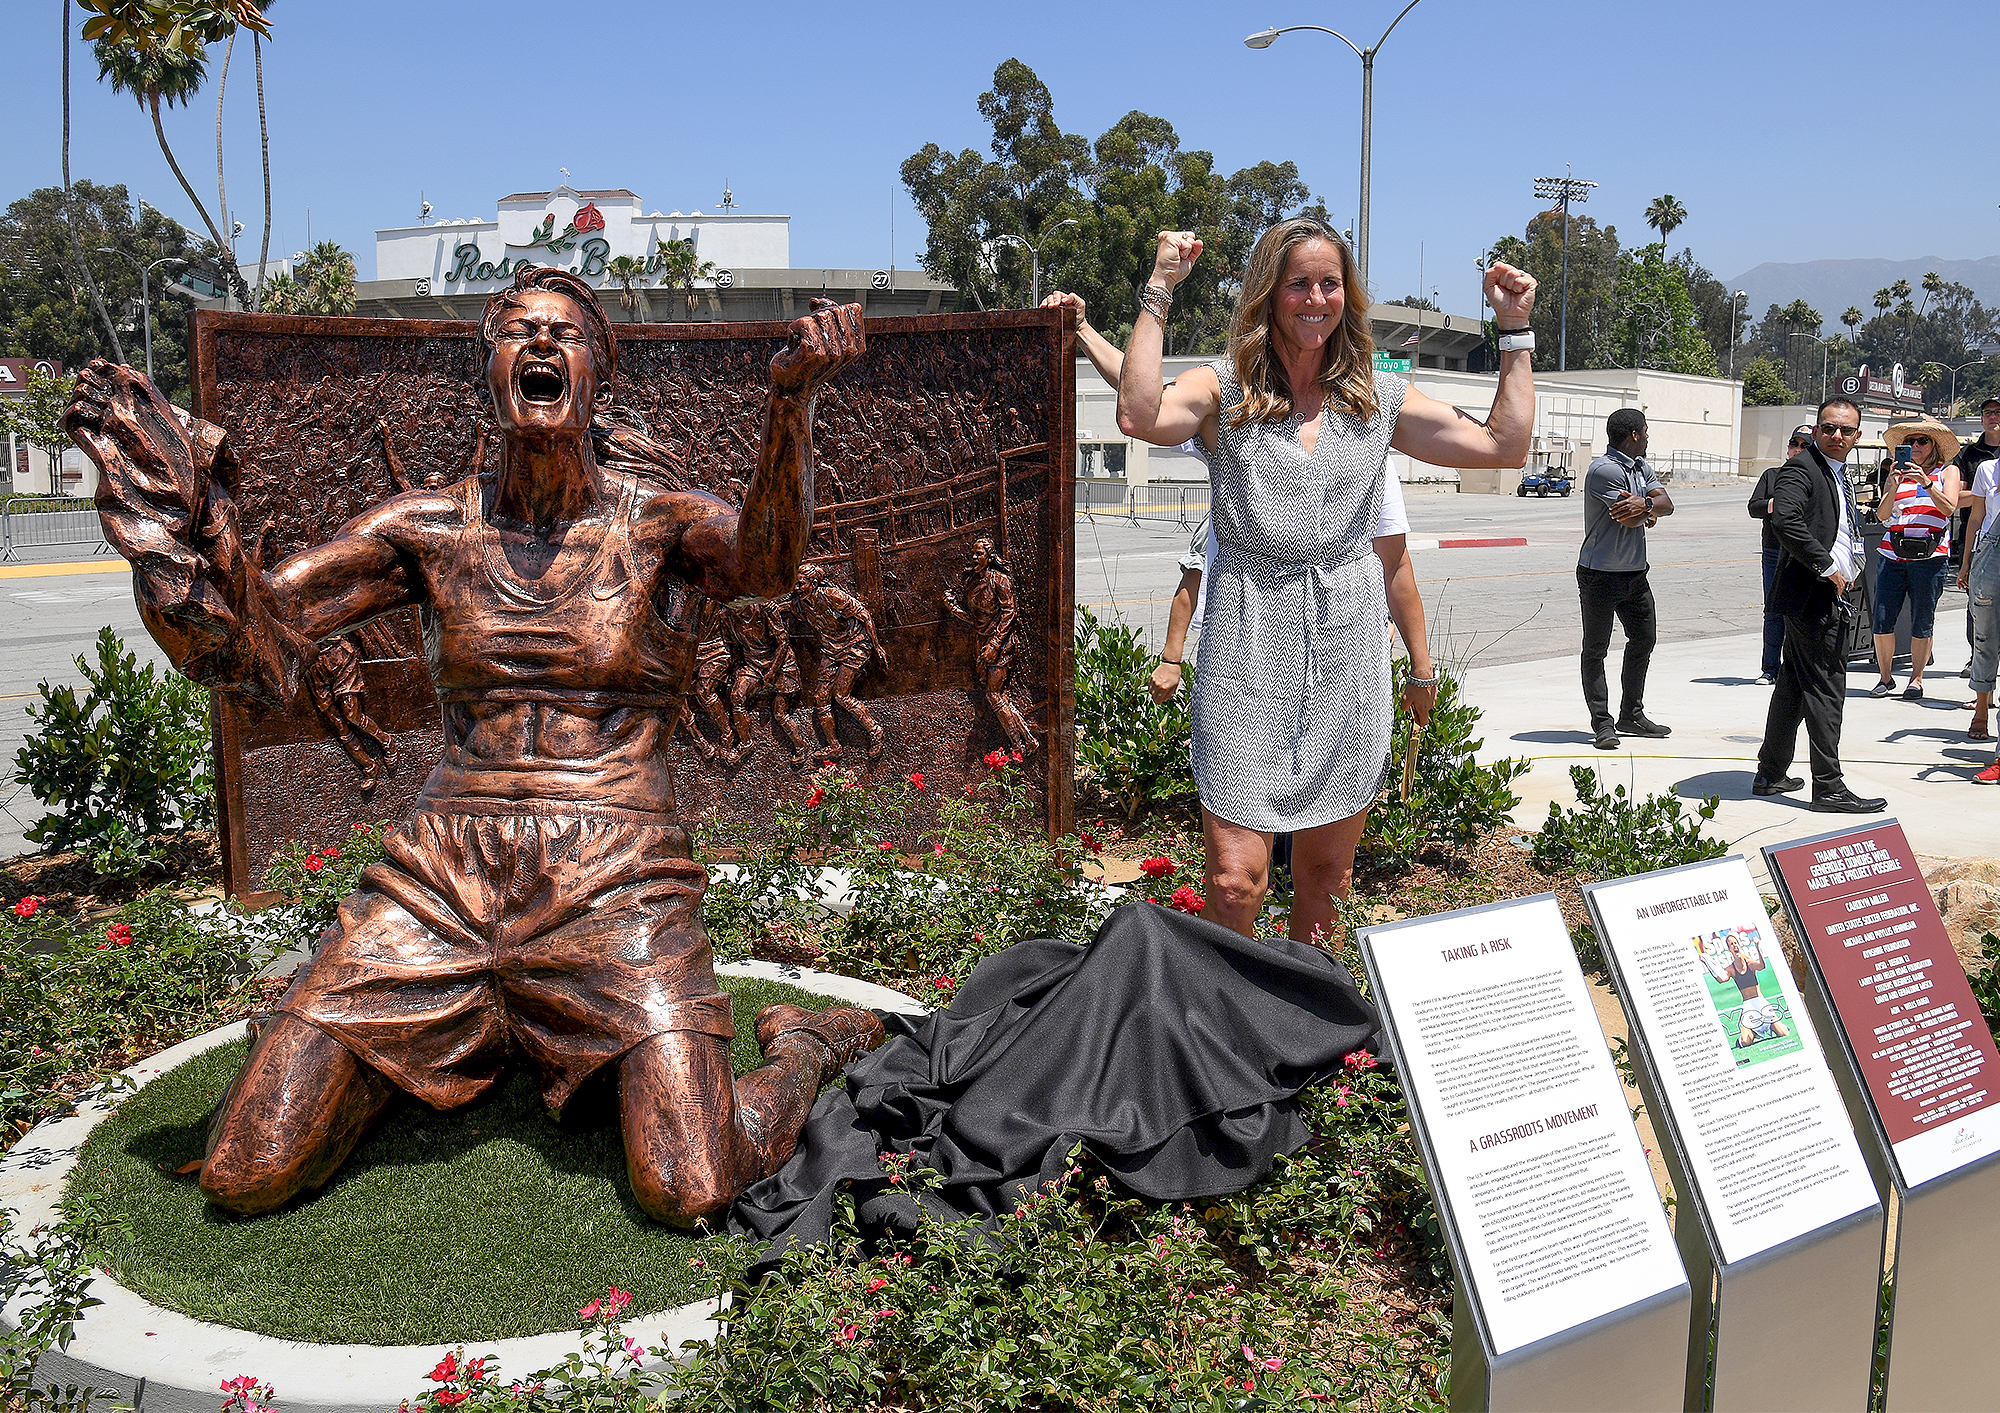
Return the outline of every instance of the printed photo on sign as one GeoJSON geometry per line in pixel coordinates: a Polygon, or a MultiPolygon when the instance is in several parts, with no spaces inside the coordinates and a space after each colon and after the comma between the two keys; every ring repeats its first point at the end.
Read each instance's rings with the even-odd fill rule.
{"type": "Polygon", "coordinates": [[[1796,1053],[1802,1046],[1788,1000],[1775,982],[1772,959],[1766,956],[1762,929],[1754,927],[1724,927],[1692,939],[1707,976],[1707,989],[1739,1068],[1796,1053]]]}

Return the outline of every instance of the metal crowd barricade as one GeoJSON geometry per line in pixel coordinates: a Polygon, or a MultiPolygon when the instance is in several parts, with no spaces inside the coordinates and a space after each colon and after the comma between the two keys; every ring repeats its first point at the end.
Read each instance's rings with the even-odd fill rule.
{"type": "Polygon", "coordinates": [[[92,554],[111,552],[103,534],[101,520],[93,500],[75,497],[28,496],[8,498],[0,502],[0,562],[18,559],[20,549],[90,544],[92,554]]]}
{"type": "Polygon", "coordinates": [[[1688,484],[1726,482],[1738,479],[1738,461],[1721,454],[1682,449],[1670,453],[1664,480],[1668,483],[1688,484]]]}
{"type": "Polygon", "coordinates": [[[1181,528],[1191,528],[1209,514],[1210,486],[1206,483],[1147,483],[1132,487],[1128,507],[1128,518],[1135,526],[1143,519],[1156,521],[1171,519],[1181,528]]]}

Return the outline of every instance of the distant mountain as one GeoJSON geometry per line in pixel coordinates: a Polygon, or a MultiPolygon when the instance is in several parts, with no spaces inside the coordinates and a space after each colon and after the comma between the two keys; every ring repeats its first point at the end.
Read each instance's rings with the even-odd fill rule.
{"type": "Polygon", "coordinates": [[[1752,320],[1760,319],[1772,304],[1785,305],[1801,297],[1824,317],[1827,327],[1838,329],[1839,314],[1851,305],[1859,307],[1867,319],[1876,315],[1872,302],[1875,291],[1903,278],[1917,291],[1923,275],[1930,270],[1973,289],[1988,308],[2000,306],[2000,256],[1975,260],[1948,260],[1933,258],[1899,261],[1880,259],[1827,259],[1797,263],[1766,262],[1727,282],[1728,289],[1747,291],[1746,308],[1752,320]]]}

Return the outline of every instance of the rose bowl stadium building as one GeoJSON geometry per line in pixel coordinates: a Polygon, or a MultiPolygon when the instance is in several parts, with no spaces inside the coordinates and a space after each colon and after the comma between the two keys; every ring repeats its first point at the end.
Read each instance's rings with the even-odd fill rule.
{"type": "Polygon", "coordinates": [[[550,191],[509,194],[499,200],[495,219],[430,220],[416,226],[377,230],[376,279],[356,283],[356,316],[477,319],[491,293],[510,282],[521,264],[559,265],[590,280],[610,317],[621,322],[695,322],[787,319],[806,313],[814,297],[860,303],[868,316],[930,314],[955,308],[955,291],[919,270],[791,268],[788,216],[740,213],[729,200],[715,212],[645,212],[641,197],[627,189],[581,191],[562,185],[550,191]],[[671,253],[683,241],[698,274],[677,281],[671,253]]]}

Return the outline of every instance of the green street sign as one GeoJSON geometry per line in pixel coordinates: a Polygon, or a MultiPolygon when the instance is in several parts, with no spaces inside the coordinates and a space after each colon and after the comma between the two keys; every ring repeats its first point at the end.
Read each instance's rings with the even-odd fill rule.
{"type": "Polygon", "coordinates": [[[1403,374],[1412,370],[1412,360],[1407,357],[1400,357],[1376,351],[1374,355],[1374,370],[1403,374]]]}

